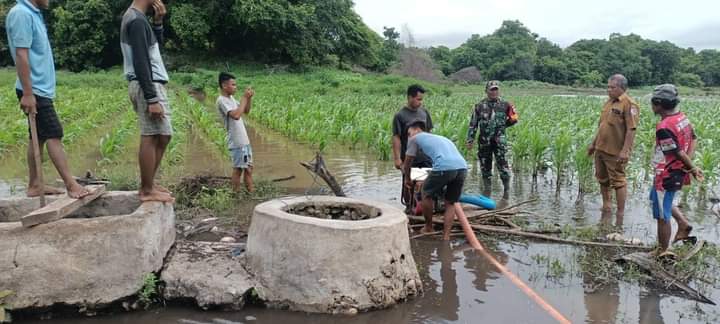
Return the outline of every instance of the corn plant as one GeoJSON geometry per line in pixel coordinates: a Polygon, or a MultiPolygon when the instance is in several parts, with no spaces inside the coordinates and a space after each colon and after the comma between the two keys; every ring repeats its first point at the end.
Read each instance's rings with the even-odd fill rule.
{"type": "Polygon", "coordinates": [[[136,117],[134,112],[128,110],[120,120],[116,127],[109,132],[109,133],[102,137],[99,143],[101,157],[105,164],[106,163],[110,162],[119,154],[120,154],[127,143],[131,135],[135,134],[137,130],[136,117]]]}
{"type": "Polygon", "coordinates": [[[532,165],[532,171],[533,181],[537,183],[537,178],[539,171],[543,168],[545,160],[545,154],[549,147],[549,140],[547,136],[538,128],[532,128],[529,134],[530,156],[530,161],[532,165]]]}
{"type": "MultiPolygon", "coordinates": [[[[716,150],[711,149],[712,145],[707,145],[699,148],[695,155],[695,160],[697,164],[704,173],[705,180],[700,187],[704,189],[707,183],[715,183],[717,179],[717,171],[718,169],[717,164],[720,159],[720,155],[716,150]]],[[[710,140],[701,142],[704,144],[710,144],[713,142],[710,140]]]]}
{"type": "Polygon", "coordinates": [[[180,165],[185,159],[185,152],[187,148],[188,136],[188,132],[192,124],[190,113],[192,102],[190,97],[184,94],[179,94],[175,91],[171,91],[171,104],[173,107],[172,121],[173,134],[172,139],[167,148],[165,159],[169,165],[180,165]]]}
{"type": "Polygon", "coordinates": [[[589,144],[584,141],[578,141],[575,146],[574,157],[574,166],[577,174],[578,186],[578,193],[576,203],[581,203],[584,199],[585,194],[591,191],[591,187],[593,179],[593,162],[592,157],[587,154],[586,149],[589,144]]]}
{"type": "Polygon", "coordinates": [[[571,155],[572,151],[572,137],[568,129],[560,131],[553,139],[552,152],[552,157],[554,169],[556,176],[556,189],[559,193],[563,175],[569,165],[569,162],[572,157],[571,155]]]}

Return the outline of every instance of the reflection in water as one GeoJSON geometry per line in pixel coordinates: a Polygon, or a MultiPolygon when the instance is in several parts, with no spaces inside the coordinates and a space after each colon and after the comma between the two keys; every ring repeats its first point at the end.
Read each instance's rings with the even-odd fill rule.
{"type": "MultiPolygon", "coordinates": [[[[487,283],[498,279],[501,275],[494,266],[493,266],[473,250],[468,248],[464,250],[463,254],[465,255],[465,269],[474,275],[473,286],[479,291],[487,292],[488,290],[487,283]]],[[[502,252],[493,252],[498,250],[496,246],[490,245],[484,242],[485,247],[501,264],[506,265],[508,261],[508,258],[506,254],[502,252]]]]}
{"type": "MultiPolygon", "coordinates": [[[[586,319],[587,323],[615,323],[617,318],[620,299],[619,287],[618,282],[610,279],[610,283],[597,287],[596,278],[587,272],[582,271],[583,286],[589,290],[584,293],[584,301],[587,313],[586,319]]],[[[598,248],[592,248],[593,258],[601,258],[605,259],[614,257],[609,250],[598,248]]],[[[591,259],[589,262],[593,262],[591,259]]]]}
{"type": "MultiPolygon", "coordinates": [[[[621,295],[618,281],[613,281],[600,287],[594,287],[595,283],[593,278],[589,275],[583,272],[583,286],[591,288],[584,295],[584,302],[587,313],[586,320],[587,323],[625,323],[626,321],[622,315],[618,316],[618,311],[621,301],[621,295]]],[[[655,291],[640,291],[639,298],[638,323],[643,324],[663,324],[664,322],[660,307],[661,298],[655,291]]],[[[612,254],[607,250],[598,250],[604,258],[612,257],[612,254]]],[[[631,298],[623,298],[624,303],[633,301],[631,298]]]]}
{"type": "Polygon", "coordinates": [[[648,292],[641,292],[640,296],[639,319],[639,324],[661,324],[665,323],[661,312],[660,305],[661,300],[660,296],[655,292],[652,291],[648,292]]]}
{"type": "MultiPolygon", "coordinates": [[[[620,300],[619,293],[619,288],[617,283],[612,283],[603,286],[591,292],[586,292],[584,295],[584,300],[587,313],[586,319],[587,323],[615,323],[617,318],[619,304],[620,300]]],[[[584,275],[584,281],[587,280],[584,275]]]]}
{"type": "Polygon", "coordinates": [[[452,265],[455,260],[450,243],[445,241],[440,244],[426,240],[417,240],[412,242],[413,256],[418,266],[419,274],[423,283],[424,291],[424,295],[418,303],[422,310],[420,313],[422,318],[426,320],[437,317],[447,320],[458,320],[459,300],[457,288],[456,273],[452,265]],[[439,267],[440,276],[439,281],[433,278],[433,272],[439,267]]]}
{"type": "Polygon", "coordinates": [[[450,242],[442,241],[437,248],[437,258],[439,259],[440,267],[440,279],[442,286],[441,298],[440,299],[442,302],[441,307],[438,307],[438,315],[445,319],[453,321],[458,320],[459,303],[458,288],[455,269],[453,269],[453,263],[456,259],[453,253],[450,242]]]}

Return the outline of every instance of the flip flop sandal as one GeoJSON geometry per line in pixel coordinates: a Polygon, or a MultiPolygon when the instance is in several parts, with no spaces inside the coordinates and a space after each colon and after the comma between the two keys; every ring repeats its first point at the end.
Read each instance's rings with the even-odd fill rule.
{"type": "Polygon", "coordinates": [[[657,256],[658,261],[665,264],[672,264],[676,262],[678,258],[676,254],[670,251],[664,251],[657,256]]]}
{"type": "Polygon", "coordinates": [[[689,237],[678,239],[676,239],[674,243],[678,242],[682,242],[683,244],[690,245],[696,245],[698,241],[697,237],[695,236],[687,236],[689,237]]]}
{"type": "Polygon", "coordinates": [[[697,238],[689,235],[693,231],[693,227],[689,225],[686,232],[688,236],[684,238],[675,238],[672,243],[677,243],[675,242],[681,241],[685,242],[689,240],[690,242],[691,240],[692,244],[696,244],[697,240],[697,238]]]}
{"type": "Polygon", "coordinates": [[[656,248],[649,252],[647,252],[647,256],[648,255],[651,257],[656,258],[661,254],[660,250],[661,251],[659,247],[656,248]]]}

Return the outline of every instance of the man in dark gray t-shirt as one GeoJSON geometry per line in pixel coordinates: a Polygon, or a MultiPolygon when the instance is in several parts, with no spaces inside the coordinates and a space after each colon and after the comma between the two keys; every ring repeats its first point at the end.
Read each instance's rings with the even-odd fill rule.
{"type": "MultiPolygon", "coordinates": [[[[392,144],[393,154],[393,159],[395,167],[400,171],[404,163],[408,140],[408,129],[414,121],[423,121],[429,133],[433,127],[432,120],[428,111],[422,105],[424,97],[425,89],[418,85],[411,85],[407,91],[407,105],[394,115],[393,122],[393,128],[392,144]]],[[[413,161],[412,167],[417,168],[428,168],[432,167],[432,162],[422,151],[418,151],[417,155],[413,161]]],[[[411,200],[410,193],[402,184],[401,202],[407,206],[411,206],[411,200]]],[[[403,184],[405,180],[403,177],[403,184]]]]}
{"type": "MultiPolygon", "coordinates": [[[[413,85],[408,88],[408,104],[396,114],[393,119],[393,158],[396,169],[400,169],[404,161],[407,148],[408,137],[407,132],[411,122],[420,120],[425,122],[427,126],[427,131],[430,132],[433,128],[432,120],[428,111],[422,106],[425,90],[418,85],[413,85]]],[[[414,161],[413,167],[432,167],[432,161],[423,153],[419,152],[414,161]]]]}
{"type": "Polygon", "coordinates": [[[166,12],[165,6],[161,0],[134,0],[124,15],[121,24],[121,49],[123,56],[124,75],[129,82],[129,97],[137,114],[141,138],[139,153],[139,163],[141,179],[139,193],[141,201],[175,202],[169,190],[155,183],[155,178],[164,154],[172,135],[171,112],[165,85],[169,80],[160,52],[163,39],[163,18],[166,12]],[[152,27],[146,16],[151,11],[153,15],[152,27]]]}

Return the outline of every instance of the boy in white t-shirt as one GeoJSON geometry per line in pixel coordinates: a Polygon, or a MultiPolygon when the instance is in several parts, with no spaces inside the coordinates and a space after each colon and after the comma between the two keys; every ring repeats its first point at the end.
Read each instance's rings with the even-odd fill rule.
{"type": "Polygon", "coordinates": [[[227,132],[228,145],[233,164],[232,184],[235,191],[240,191],[240,186],[243,181],[248,192],[254,192],[254,187],[252,177],[252,151],[247,132],[242,117],[250,113],[252,102],[252,98],[254,95],[254,90],[250,87],[246,88],[243,96],[239,103],[233,96],[237,91],[236,77],[231,74],[222,71],[219,75],[220,96],[217,99],[216,104],[224,125],[227,132]]]}

